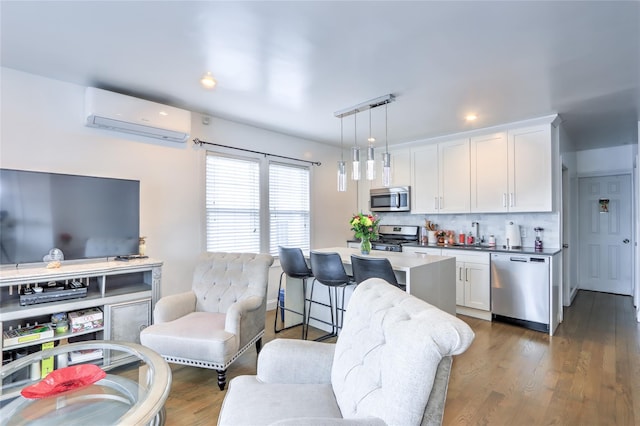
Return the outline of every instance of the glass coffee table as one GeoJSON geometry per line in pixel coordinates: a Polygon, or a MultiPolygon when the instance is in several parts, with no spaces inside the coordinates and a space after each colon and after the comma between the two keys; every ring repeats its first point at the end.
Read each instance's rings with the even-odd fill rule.
{"type": "Polygon", "coordinates": [[[139,425],[163,425],[165,420],[164,405],[171,387],[171,371],[167,363],[159,354],[139,344],[113,341],[89,341],[63,345],[31,354],[2,366],[0,373],[2,384],[0,396],[0,425],[112,425],[116,424],[139,425]],[[105,377],[89,385],[49,396],[32,399],[22,396],[21,391],[44,388],[38,373],[43,361],[54,364],[59,370],[53,377],[80,370],[96,370],[102,375],[96,367],[87,368],[87,364],[94,364],[106,373],[105,377]],[[75,361],[86,368],[65,369],[71,361],[75,361]]]}

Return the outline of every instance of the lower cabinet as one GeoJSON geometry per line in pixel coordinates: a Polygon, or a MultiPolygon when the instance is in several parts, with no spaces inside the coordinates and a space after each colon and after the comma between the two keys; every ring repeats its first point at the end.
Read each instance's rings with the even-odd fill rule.
{"type": "Polygon", "coordinates": [[[442,249],[442,255],[456,257],[456,297],[457,313],[487,320],[491,320],[490,305],[490,253],[486,252],[477,252],[470,250],[446,250],[442,249]]]}

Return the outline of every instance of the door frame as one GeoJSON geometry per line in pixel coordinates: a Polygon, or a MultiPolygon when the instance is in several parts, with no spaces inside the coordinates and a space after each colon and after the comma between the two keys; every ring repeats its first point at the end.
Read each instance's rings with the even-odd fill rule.
{"type": "MultiPolygon", "coordinates": [[[[636,279],[637,269],[636,271],[635,248],[637,245],[637,240],[636,235],[638,231],[637,226],[638,212],[636,208],[637,199],[636,194],[637,190],[635,182],[635,175],[633,169],[623,169],[621,170],[615,170],[598,172],[580,173],[576,176],[577,180],[576,190],[577,192],[577,206],[580,206],[579,181],[582,178],[597,177],[604,177],[624,175],[628,175],[631,182],[630,194],[631,198],[630,202],[631,206],[631,243],[632,253],[630,265],[631,269],[631,282],[632,286],[631,291],[632,298],[637,289],[636,279]]],[[[580,268],[578,263],[577,268],[578,289],[581,288],[580,268]]],[[[577,242],[578,248],[582,242],[578,231],[577,242]]],[[[576,219],[580,221],[580,210],[578,207],[576,219]]],[[[640,312],[638,316],[638,321],[640,321],[640,312]]],[[[580,262],[579,257],[577,262],[580,262]]]]}

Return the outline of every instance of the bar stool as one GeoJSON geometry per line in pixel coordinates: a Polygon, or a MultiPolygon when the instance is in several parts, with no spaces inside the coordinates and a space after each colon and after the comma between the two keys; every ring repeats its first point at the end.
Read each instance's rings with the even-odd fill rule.
{"type": "Polygon", "coordinates": [[[281,331],[302,325],[302,339],[306,338],[306,289],[307,279],[313,276],[312,270],[308,266],[305,260],[302,250],[299,248],[289,248],[278,246],[279,255],[279,259],[283,272],[281,273],[277,296],[277,302],[276,313],[274,323],[274,332],[278,333],[281,331]],[[286,307],[281,293],[282,287],[282,279],[284,275],[291,278],[302,280],[302,312],[297,311],[286,307]],[[302,316],[302,322],[284,328],[284,311],[294,313],[302,316]],[[281,312],[281,320],[283,327],[279,329],[277,328],[278,322],[278,313],[281,312]]]}
{"type": "Polygon", "coordinates": [[[313,319],[328,325],[332,327],[331,332],[314,340],[321,341],[338,335],[338,331],[342,328],[342,324],[344,313],[344,301],[345,289],[347,285],[354,283],[351,277],[347,275],[343,265],[341,257],[338,253],[332,253],[316,252],[312,251],[310,256],[311,262],[311,268],[315,278],[311,286],[307,319],[307,334],[308,328],[309,320],[313,319]],[[313,300],[313,293],[316,281],[327,287],[328,291],[329,300],[328,304],[313,300]],[[331,322],[311,316],[312,304],[318,304],[329,308],[331,315],[331,322]],[[338,307],[338,289],[342,290],[342,297],[340,307],[338,307]]]}
{"type": "Polygon", "coordinates": [[[389,260],[385,258],[363,257],[355,255],[351,255],[351,261],[353,276],[357,284],[359,284],[369,278],[375,277],[383,279],[391,284],[404,290],[406,286],[399,284],[389,260]]]}

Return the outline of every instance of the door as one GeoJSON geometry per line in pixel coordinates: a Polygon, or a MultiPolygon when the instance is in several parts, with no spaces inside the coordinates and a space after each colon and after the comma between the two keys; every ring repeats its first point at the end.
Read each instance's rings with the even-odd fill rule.
{"type": "Polygon", "coordinates": [[[464,272],[465,276],[465,292],[464,296],[465,300],[465,306],[472,308],[483,310],[490,310],[490,282],[489,278],[490,274],[489,265],[484,264],[466,263],[464,272]]]}
{"type": "Polygon", "coordinates": [[[608,176],[580,178],[579,185],[579,283],[581,289],[599,291],[627,295],[631,295],[632,288],[631,199],[631,180],[629,175],[608,176]]]}

